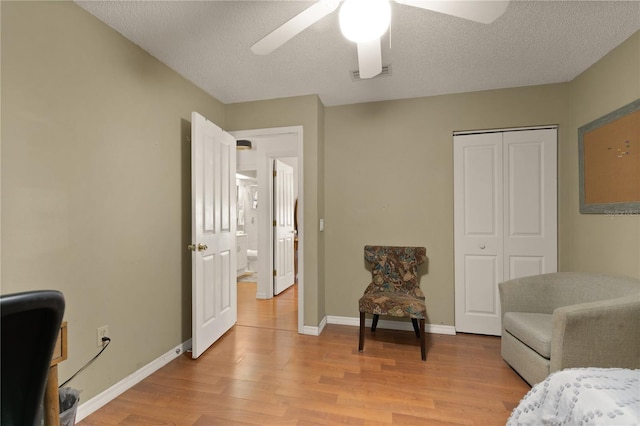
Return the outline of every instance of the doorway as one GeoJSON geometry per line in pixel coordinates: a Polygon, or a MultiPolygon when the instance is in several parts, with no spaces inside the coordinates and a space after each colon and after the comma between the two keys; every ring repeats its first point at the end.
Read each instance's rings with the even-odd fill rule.
{"type": "Polygon", "coordinates": [[[274,299],[273,279],[274,262],[273,211],[273,177],[274,160],[288,158],[295,162],[298,206],[297,212],[298,232],[298,254],[296,294],[292,296],[289,291],[285,291],[287,298],[294,297],[296,302],[297,318],[297,331],[302,334],[304,330],[303,318],[304,294],[304,189],[303,154],[303,134],[302,125],[282,128],[262,129],[230,132],[237,139],[251,140],[252,150],[239,151],[237,169],[240,173],[255,169],[257,185],[257,240],[257,285],[256,298],[269,300],[274,299]]]}

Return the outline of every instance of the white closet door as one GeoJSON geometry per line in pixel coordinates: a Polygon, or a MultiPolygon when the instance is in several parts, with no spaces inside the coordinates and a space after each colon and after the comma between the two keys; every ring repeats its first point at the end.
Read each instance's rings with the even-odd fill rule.
{"type": "Polygon", "coordinates": [[[504,188],[505,211],[504,222],[504,251],[505,255],[504,276],[505,280],[557,271],[557,172],[556,129],[536,130],[503,133],[505,183],[504,188]]]}
{"type": "Polygon", "coordinates": [[[493,335],[501,335],[501,316],[498,283],[508,279],[557,271],[556,129],[539,129],[454,136],[454,166],[455,326],[457,331],[493,335]]]}
{"type": "Polygon", "coordinates": [[[502,136],[499,132],[482,134],[454,136],[454,198],[455,254],[455,325],[457,331],[486,334],[500,334],[500,313],[497,283],[503,280],[503,165],[502,136]]]}

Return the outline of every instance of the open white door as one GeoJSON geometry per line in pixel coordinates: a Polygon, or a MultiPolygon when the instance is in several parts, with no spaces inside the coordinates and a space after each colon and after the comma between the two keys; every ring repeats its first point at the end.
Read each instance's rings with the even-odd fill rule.
{"type": "Polygon", "coordinates": [[[295,201],[293,167],[286,164],[279,160],[274,160],[274,253],[274,295],[278,294],[290,287],[295,282],[294,271],[294,241],[295,237],[294,222],[294,207],[295,201]]]}
{"type": "Polygon", "coordinates": [[[235,176],[236,160],[235,139],[216,125],[194,111],[192,117],[192,161],[191,165],[192,185],[192,243],[189,247],[192,251],[192,357],[197,358],[237,322],[236,251],[236,203],[235,176]]]}

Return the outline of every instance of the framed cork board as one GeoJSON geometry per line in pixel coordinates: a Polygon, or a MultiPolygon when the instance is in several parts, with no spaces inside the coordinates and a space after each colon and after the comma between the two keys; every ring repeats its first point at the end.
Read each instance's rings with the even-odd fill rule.
{"type": "Polygon", "coordinates": [[[616,215],[640,215],[640,99],[633,102],[583,126],[578,129],[579,145],[580,212],[616,215]]]}

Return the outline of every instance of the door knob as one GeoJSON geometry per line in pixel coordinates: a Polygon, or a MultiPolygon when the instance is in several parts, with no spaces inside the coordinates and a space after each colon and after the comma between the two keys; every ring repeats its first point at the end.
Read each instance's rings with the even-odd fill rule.
{"type": "Polygon", "coordinates": [[[482,244],[482,242],[479,246],[480,249],[485,249],[485,244],[482,244]]]}
{"type": "Polygon", "coordinates": [[[205,244],[198,244],[197,248],[199,252],[200,251],[204,251],[208,249],[208,246],[205,244]]]}

